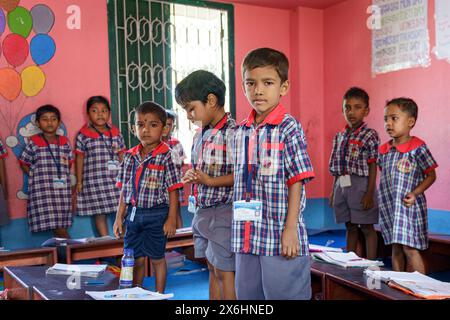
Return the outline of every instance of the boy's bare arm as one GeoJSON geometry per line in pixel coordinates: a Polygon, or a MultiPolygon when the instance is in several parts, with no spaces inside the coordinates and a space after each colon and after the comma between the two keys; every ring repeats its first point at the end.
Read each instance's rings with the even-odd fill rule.
{"type": "Polygon", "coordinates": [[[368,165],[369,167],[368,185],[367,190],[361,201],[362,205],[365,210],[373,208],[374,204],[373,198],[375,190],[376,182],[377,170],[377,166],[375,162],[373,162],[368,165]]]}
{"type": "Polygon", "coordinates": [[[331,193],[329,199],[329,206],[332,207],[333,207],[334,197],[334,189],[338,178],[339,177],[335,176],[333,178],[333,183],[331,193]]]}
{"type": "Polygon", "coordinates": [[[193,182],[195,183],[202,184],[206,185],[210,187],[229,187],[234,185],[234,175],[232,174],[221,176],[216,177],[212,177],[203,172],[199,170],[195,170],[195,177],[193,182]]]}
{"type": "Polygon", "coordinates": [[[169,194],[169,210],[168,217],[164,225],[164,231],[165,235],[169,237],[174,235],[176,231],[176,220],[179,213],[180,208],[179,205],[179,191],[177,188],[176,190],[170,191],[169,194]]]}
{"type": "Polygon", "coordinates": [[[417,196],[425,192],[436,180],[436,174],[435,170],[432,170],[432,171],[428,173],[425,179],[411,192],[407,194],[404,200],[404,204],[408,207],[412,206],[415,202],[417,196]]]}
{"type": "Polygon", "coordinates": [[[121,191],[119,201],[118,210],[117,208],[116,218],[114,223],[113,230],[114,235],[118,238],[122,236],[124,234],[123,229],[123,220],[125,216],[126,210],[126,205],[124,201],[123,195],[123,191],[121,191]]]}
{"type": "Polygon", "coordinates": [[[303,182],[299,181],[288,187],[288,209],[286,221],[284,229],[282,235],[282,255],[288,258],[293,258],[297,257],[299,252],[300,248],[298,237],[298,217],[300,209],[301,197],[301,193],[302,183],[303,182]]]}

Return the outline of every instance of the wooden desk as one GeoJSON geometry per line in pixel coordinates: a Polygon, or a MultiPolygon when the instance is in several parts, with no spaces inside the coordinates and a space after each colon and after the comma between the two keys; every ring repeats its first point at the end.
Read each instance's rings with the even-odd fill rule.
{"type": "Polygon", "coordinates": [[[67,284],[67,280],[70,276],[58,275],[45,275],[47,266],[30,266],[26,267],[5,267],[5,287],[9,289],[14,288],[23,288],[27,294],[23,296],[23,299],[30,300],[93,300],[90,296],[86,295],[84,291],[105,291],[118,289],[119,285],[119,279],[112,274],[107,272],[94,280],[97,281],[104,281],[103,285],[85,285],[85,281],[92,280],[94,278],[84,277],[80,277],[79,288],[70,289],[67,284]]]}
{"type": "Polygon", "coordinates": [[[324,300],[366,300],[370,299],[393,300],[421,300],[390,287],[381,281],[380,285],[380,289],[370,289],[368,285],[369,278],[363,274],[364,268],[345,268],[312,260],[311,267],[311,277],[313,297],[318,297],[324,300]]]}
{"type": "Polygon", "coordinates": [[[57,261],[57,248],[38,248],[40,249],[21,250],[6,252],[0,252],[0,271],[3,267],[10,266],[21,266],[44,265],[54,265],[57,261]]]}

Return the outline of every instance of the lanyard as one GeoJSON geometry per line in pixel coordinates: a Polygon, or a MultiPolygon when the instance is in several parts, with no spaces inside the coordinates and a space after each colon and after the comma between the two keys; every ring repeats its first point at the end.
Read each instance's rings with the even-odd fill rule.
{"type": "Polygon", "coordinates": [[[151,158],[150,158],[142,163],[143,168],[140,175],[137,187],[136,186],[136,177],[137,171],[136,164],[136,160],[137,159],[133,158],[133,163],[132,172],[133,170],[132,179],[132,205],[135,206],[137,205],[137,200],[139,196],[141,189],[141,184],[143,177],[145,177],[146,170],[149,162],[150,162],[151,158]]]}
{"type": "MultiPolygon", "coordinates": [[[[257,165],[257,161],[254,161],[254,163],[251,163],[249,155],[250,150],[252,152],[254,151],[250,149],[249,145],[250,143],[250,139],[249,135],[246,134],[245,138],[244,167],[244,180],[246,184],[246,200],[248,203],[251,199],[252,189],[252,179],[253,173],[257,171],[258,170],[257,165]]],[[[256,154],[258,154],[258,142],[259,138],[258,131],[255,131],[255,135],[257,140],[253,145],[257,148],[256,154]]]]}
{"type": "Polygon", "coordinates": [[[57,157],[54,155],[50,147],[50,145],[48,141],[42,133],[41,136],[44,140],[46,142],[47,148],[56,166],[58,178],[61,179],[61,170],[60,153],[59,138],[57,135],[56,137],[57,153],[57,157]]]}
{"type": "MultiPolygon", "coordinates": [[[[104,137],[103,133],[102,133],[96,128],[92,125],[91,128],[92,128],[99,134],[100,138],[108,150],[110,154],[111,158],[111,160],[114,160],[113,142],[112,134],[112,130],[110,128],[110,133],[109,138],[110,142],[110,146],[109,147],[104,137]]],[[[108,126],[107,127],[109,130],[108,126]]]]}

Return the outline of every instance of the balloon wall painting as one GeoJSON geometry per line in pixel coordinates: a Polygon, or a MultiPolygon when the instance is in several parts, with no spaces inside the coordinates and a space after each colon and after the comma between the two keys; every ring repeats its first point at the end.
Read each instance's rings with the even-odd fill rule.
{"type": "Polygon", "coordinates": [[[37,4],[30,9],[20,6],[20,0],[0,0],[0,121],[10,130],[10,136],[14,135],[14,129],[17,123],[26,100],[39,94],[45,86],[46,78],[43,66],[51,61],[57,51],[55,42],[49,33],[54,26],[55,18],[53,11],[46,4],[37,4]]]}

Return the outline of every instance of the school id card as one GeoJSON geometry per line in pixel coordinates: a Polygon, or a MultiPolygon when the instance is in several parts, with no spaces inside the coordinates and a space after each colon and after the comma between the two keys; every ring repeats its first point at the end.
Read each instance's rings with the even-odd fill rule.
{"type": "Polygon", "coordinates": [[[62,178],[54,178],[53,181],[53,187],[56,189],[62,189],[66,188],[67,184],[66,179],[62,178]]]}
{"type": "Polygon", "coordinates": [[[242,200],[233,202],[233,219],[236,221],[253,221],[258,222],[262,221],[262,202],[254,200],[248,201],[242,200]]]}
{"type": "Polygon", "coordinates": [[[351,179],[350,175],[344,175],[339,177],[339,183],[341,188],[348,187],[352,186],[351,185],[351,179]]]}
{"type": "Polygon", "coordinates": [[[190,195],[188,199],[188,212],[193,213],[195,214],[197,211],[197,207],[196,198],[192,195],[190,195]]]}
{"type": "Polygon", "coordinates": [[[116,171],[120,169],[120,165],[119,161],[115,160],[111,160],[107,162],[107,167],[109,171],[116,171]]]}

